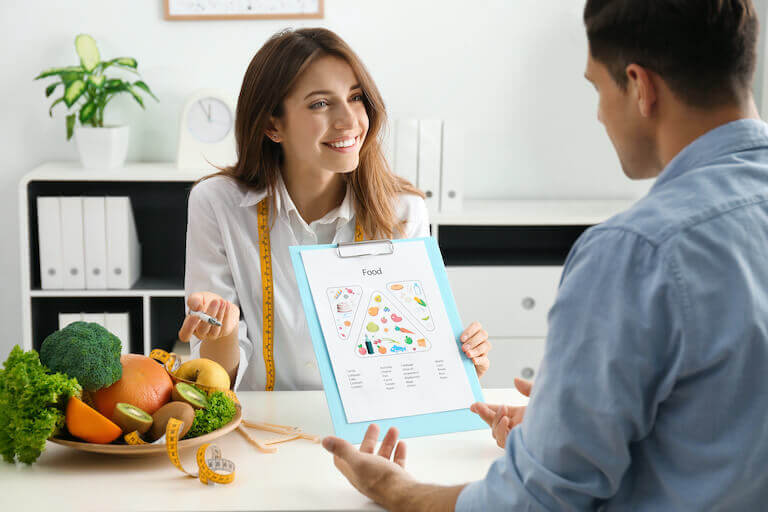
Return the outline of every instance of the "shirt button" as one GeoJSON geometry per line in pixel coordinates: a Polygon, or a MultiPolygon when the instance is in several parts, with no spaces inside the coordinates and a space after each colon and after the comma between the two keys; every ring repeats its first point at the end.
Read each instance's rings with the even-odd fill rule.
{"type": "Polygon", "coordinates": [[[316,367],[316,363],[313,361],[307,361],[305,364],[305,368],[310,369],[315,369],[316,367]]]}

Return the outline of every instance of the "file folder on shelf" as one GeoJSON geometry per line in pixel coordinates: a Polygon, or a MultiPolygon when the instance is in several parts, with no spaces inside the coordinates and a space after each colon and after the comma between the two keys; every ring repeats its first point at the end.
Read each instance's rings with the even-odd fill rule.
{"type": "Polygon", "coordinates": [[[126,289],[131,288],[139,278],[141,269],[141,254],[137,230],[129,197],[106,197],[105,202],[106,207],[107,251],[107,263],[108,267],[107,282],[108,288],[115,289],[126,289]]]}
{"type": "Polygon", "coordinates": [[[63,270],[61,244],[60,201],[58,197],[37,197],[38,234],[41,284],[42,289],[63,289],[63,270]]]}
{"type": "Polygon", "coordinates": [[[418,162],[418,181],[417,185],[426,195],[426,204],[430,214],[436,214],[440,208],[440,180],[442,145],[442,120],[420,120],[419,125],[418,162]]]}
{"type": "Polygon", "coordinates": [[[68,325],[74,322],[81,321],[82,317],[81,313],[59,313],[58,318],[59,323],[58,324],[58,329],[62,329],[68,325]]]}
{"type": "Polygon", "coordinates": [[[105,313],[81,313],[81,320],[85,322],[91,323],[95,323],[105,328],[105,313]]]}
{"type": "Polygon", "coordinates": [[[106,245],[105,197],[83,197],[83,224],[84,246],[85,276],[85,289],[107,289],[107,283],[106,262],[107,264],[106,245]]]}
{"type": "Polygon", "coordinates": [[[63,289],[85,289],[84,261],[83,214],[81,197],[60,197],[61,217],[61,249],[64,273],[63,278],[63,289]]]}
{"type": "Polygon", "coordinates": [[[411,182],[413,185],[418,186],[418,145],[419,129],[417,120],[411,120],[404,119],[396,121],[395,136],[394,161],[394,169],[395,173],[411,182]]]}
{"type": "Polygon", "coordinates": [[[466,162],[466,143],[465,132],[462,125],[457,122],[446,121],[443,125],[442,152],[441,192],[440,211],[444,213],[455,213],[462,210],[463,202],[463,175],[466,162]]]}
{"type": "Polygon", "coordinates": [[[58,318],[58,328],[61,329],[74,322],[81,321],[92,323],[96,323],[104,327],[110,332],[120,339],[122,346],[120,353],[125,354],[130,352],[130,342],[129,313],[126,312],[122,313],[59,313],[58,318]]]}
{"type": "Polygon", "coordinates": [[[122,354],[130,353],[129,319],[129,314],[127,313],[105,313],[105,328],[120,339],[122,344],[122,354]]]}

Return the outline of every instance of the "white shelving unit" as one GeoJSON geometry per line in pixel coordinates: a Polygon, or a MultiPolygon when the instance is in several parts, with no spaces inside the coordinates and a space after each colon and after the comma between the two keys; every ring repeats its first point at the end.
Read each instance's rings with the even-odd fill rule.
{"type": "MultiPolygon", "coordinates": [[[[132,163],[121,169],[106,171],[85,170],[76,162],[55,162],[41,165],[24,176],[19,185],[23,342],[25,349],[37,348],[47,334],[57,328],[52,321],[57,308],[128,308],[132,315],[141,317],[140,322],[132,318],[132,350],[146,354],[157,346],[173,347],[173,339],[156,339],[176,332],[183,317],[183,243],[186,225],[186,198],[193,183],[210,172],[177,170],[172,163],[132,163]],[[129,195],[132,200],[142,246],[144,275],[131,290],[44,290],[40,287],[36,213],[36,197],[47,195],[129,195]]],[[[432,216],[432,234],[438,238],[463,321],[479,320],[487,327],[494,345],[493,361],[506,361],[512,364],[493,364],[483,383],[487,386],[511,386],[513,376],[533,377],[543,350],[543,342],[546,335],[546,313],[554,297],[562,263],[571,244],[586,227],[599,223],[630,206],[632,201],[608,200],[464,200],[462,212],[432,216]]]]}
{"type": "MultiPolygon", "coordinates": [[[[142,277],[131,290],[45,290],[40,288],[39,277],[36,282],[32,277],[38,274],[39,257],[35,252],[37,246],[35,223],[35,200],[38,195],[85,195],[96,193],[96,188],[108,191],[100,195],[124,195],[124,188],[137,185],[150,187],[154,184],[176,185],[179,191],[192,186],[195,181],[205,175],[207,171],[192,171],[176,169],[172,163],[133,163],[122,169],[101,171],[83,169],[78,162],[54,162],[41,165],[23,177],[19,186],[20,230],[23,332],[23,344],[26,349],[37,348],[47,333],[41,333],[34,339],[35,325],[40,319],[35,307],[45,300],[58,299],[80,305],[87,310],[89,301],[97,300],[93,307],[97,309],[104,303],[114,305],[124,301],[133,314],[140,313],[141,323],[132,319],[132,340],[141,339],[140,344],[132,343],[132,351],[147,353],[154,347],[152,337],[152,300],[174,298],[183,304],[183,281],[160,275],[142,277]]],[[[186,199],[180,208],[186,210],[186,199]]]]}

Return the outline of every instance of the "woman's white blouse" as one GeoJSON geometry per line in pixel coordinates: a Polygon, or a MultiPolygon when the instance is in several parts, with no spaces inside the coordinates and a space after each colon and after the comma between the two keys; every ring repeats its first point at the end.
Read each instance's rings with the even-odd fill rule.
{"type": "MultiPolygon", "coordinates": [[[[258,236],[257,205],[266,195],[265,191],[257,192],[227,177],[219,176],[201,182],[191,190],[188,205],[188,220],[186,244],[185,299],[193,292],[210,291],[239,306],[241,313],[239,328],[240,361],[234,389],[263,390],[266,384],[266,372],[262,352],[262,291],[258,236]]],[[[326,244],[353,240],[355,227],[353,196],[349,188],[341,205],[308,226],[300,216],[282,181],[278,184],[275,202],[277,215],[270,214],[274,298],[274,330],[275,390],[294,390],[321,389],[322,385],[288,249],[292,245],[326,244]]],[[[429,236],[428,214],[424,200],[416,195],[400,194],[396,209],[399,218],[405,221],[405,238],[429,236]]],[[[194,336],[191,341],[192,357],[199,357],[200,341],[194,336]]]]}

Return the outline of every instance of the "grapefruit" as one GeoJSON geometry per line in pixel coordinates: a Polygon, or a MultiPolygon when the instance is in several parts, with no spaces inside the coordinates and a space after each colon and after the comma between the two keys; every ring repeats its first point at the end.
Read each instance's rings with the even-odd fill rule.
{"type": "Polygon", "coordinates": [[[112,417],[116,404],[121,402],[133,405],[151,415],[170,400],[173,388],[173,382],[164,367],[153,359],[139,354],[123,354],[120,359],[123,369],[122,378],[110,386],[91,393],[95,409],[108,418],[112,417]]]}

